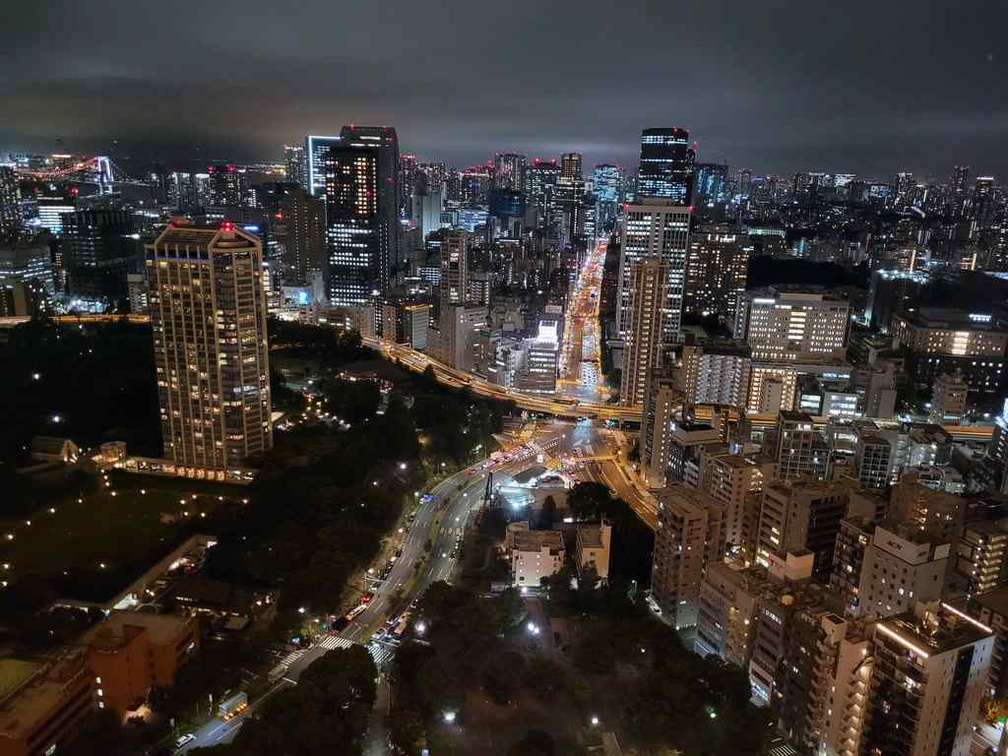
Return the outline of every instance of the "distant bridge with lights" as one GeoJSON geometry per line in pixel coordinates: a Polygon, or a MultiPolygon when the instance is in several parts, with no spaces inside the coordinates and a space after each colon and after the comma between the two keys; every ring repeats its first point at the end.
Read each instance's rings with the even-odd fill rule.
{"type": "Polygon", "coordinates": [[[96,186],[100,194],[111,194],[116,184],[143,184],[123,171],[109,156],[94,156],[89,158],[72,159],[41,167],[15,166],[15,172],[21,179],[59,183],[76,183],[96,186]]]}

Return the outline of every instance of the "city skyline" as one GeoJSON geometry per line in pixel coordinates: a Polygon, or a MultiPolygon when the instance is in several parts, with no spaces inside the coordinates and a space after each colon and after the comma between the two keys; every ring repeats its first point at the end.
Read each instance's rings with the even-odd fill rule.
{"type": "Polygon", "coordinates": [[[987,12],[944,19],[942,2],[916,5],[912,19],[898,8],[877,7],[827,20],[806,9],[750,8],[734,3],[667,11],[633,3],[611,19],[589,6],[560,3],[533,14],[453,3],[438,10],[406,8],[303,9],[278,22],[256,6],[201,8],[197,25],[184,10],[156,22],[156,47],[144,11],[108,4],[83,10],[67,5],[44,18],[27,13],[13,20],[0,66],[7,74],[8,117],[0,131],[0,148],[49,152],[73,151],[146,157],[258,159],[279,157],[281,143],[309,133],[332,133],[344,123],[390,124],[398,129],[404,150],[462,166],[503,150],[546,156],[579,149],[586,162],[633,162],[640,124],[680,124],[699,140],[698,159],[775,174],[803,170],[848,171],[880,178],[902,169],[940,179],[956,163],[984,173],[1005,174],[1008,158],[998,140],[1008,121],[1008,112],[992,97],[1005,70],[996,34],[1006,11],[991,4],[987,12]],[[465,54],[503,29],[523,40],[483,56],[465,54]],[[204,104],[232,97],[236,106],[211,112],[204,104]],[[961,51],[954,56],[924,55],[919,51],[945,48],[961,51]]]}

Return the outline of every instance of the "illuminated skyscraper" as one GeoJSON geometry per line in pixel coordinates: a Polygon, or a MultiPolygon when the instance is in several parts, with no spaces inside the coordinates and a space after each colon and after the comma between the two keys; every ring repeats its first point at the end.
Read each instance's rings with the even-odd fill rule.
{"type": "Polygon", "coordinates": [[[262,247],[258,238],[224,222],[219,229],[170,225],[153,243],[146,246],[146,262],[150,293],[150,310],[165,457],[185,467],[218,471],[216,477],[227,479],[227,471],[243,465],[243,459],[272,447],[269,357],[266,330],[266,293],[263,288],[262,247]]]}
{"type": "Polygon", "coordinates": [[[656,259],[644,258],[635,262],[631,267],[629,319],[626,332],[621,379],[620,402],[628,406],[642,406],[653,368],[659,366],[663,339],[663,324],[664,306],[669,276],[667,263],[656,259]]]}
{"type": "Polygon", "coordinates": [[[537,224],[540,228],[548,225],[556,218],[556,187],[561,174],[561,170],[555,159],[547,160],[536,158],[526,171],[526,193],[529,205],[535,209],[537,224]]]}
{"type": "Polygon", "coordinates": [[[621,335],[626,336],[631,316],[631,271],[634,263],[643,259],[653,259],[665,263],[669,278],[664,302],[658,304],[664,309],[662,320],[666,343],[673,343],[680,328],[690,219],[690,208],[682,206],[673,201],[654,198],[649,198],[627,206],[621,245],[621,258],[618,283],[617,324],[621,335]]]}
{"type": "Polygon", "coordinates": [[[695,154],[689,143],[689,134],[687,130],[676,127],[647,129],[642,132],[637,188],[637,198],[656,197],[670,200],[677,204],[685,206],[691,204],[693,168],[695,154]]]}
{"type": "Polygon", "coordinates": [[[583,176],[582,169],[583,158],[581,153],[575,152],[565,153],[561,156],[561,177],[571,181],[581,180],[583,176]]]}
{"type": "Polygon", "coordinates": [[[327,286],[331,305],[360,306],[376,291],[383,292],[388,289],[391,266],[398,258],[399,165],[397,136],[393,127],[343,127],[339,144],[329,144],[325,161],[325,193],[327,222],[328,278],[327,286]]]}
{"type": "Polygon", "coordinates": [[[728,166],[724,163],[697,163],[694,168],[694,178],[693,191],[697,203],[706,204],[716,204],[726,201],[728,193],[728,166]]]}
{"type": "Polygon", "coordinates": [[[596,222],[599,230],[606,231],[611,229],[615,221],[619,205],[622,201],[623,195],[623,186],[625,179],[625,168],[619,165],[607,164],[596,164],[593,171],[593,187],[596,200],[596,222]]]}
{"type": "Polygon", "coordinates": [[[308,189],[306,154],[304,145],[292,145],[284,144],[285,170],[286,182],[297,184],[303,188],[308,189]]]}
{"type": "Polygon", "coordinates": [[[326,178],[325,171],[327,158],[331,148],[340,144],[340,136],[322,136],[310,135],[305,138],[304,157],[306,174],[305,179],[305,185],[312,196],[321,196],[325,194],[326,178]]]}
{"type": "Polygon", "coordinates": [[[528,160],[526,155],[497,153],[494,158],[494,188],[524,192],[526,183],[526,171],[528,167],[528,160]]]}
{"type": "Polygon", "coordinates": [[[17,178],[13,168],[8,166],[0,166],[0,241],[20,226],[20,219],[19,192],[17,178]]]}
{"type": "Polygon", "coordinates": [[[238,171],[234,164],[215,164],[208,167],[210,196],[209,201],[210,205],[221,207],[238,207],[245,204],[243,195],[244,185],[243,176],[238,171]]]}
{"type": "Polygon", "coordinates": [[[454,231],[444,235],[441,244],[441,251],[440,300],[442,308],[450,304],[464,304],[470,299],[469,292],[469,273],[468,258],[470,242],[469,234],[463,231],[454,231]]]}

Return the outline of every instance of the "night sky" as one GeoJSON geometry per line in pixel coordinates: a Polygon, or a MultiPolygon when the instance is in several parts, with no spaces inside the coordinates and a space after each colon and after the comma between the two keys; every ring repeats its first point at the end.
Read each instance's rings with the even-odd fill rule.
{"type": "Polygon", "coordinates": [[[209,2],[133,0],[47,0],[11,4],[0,27],[0,149],[184,158],[279,159],[281,144],[310,133],[337,133],[344,123],[397,126],[402,150],[463,165],[487,159],[494,150],[549,156],[570,150],[584,151],[586,164],[602,161],[635,162],[637,137],[644,126],[684,126],[699,143],[699,161],[722,161],[761,173],[824,170],[887,177],[901,168],[943,179],[955,163],[971,164],[974,173],[1008,174],[1007,3],[988,0],[969,2],[702,1],[434,0],[407,2],[320,0],[209,2]]]}

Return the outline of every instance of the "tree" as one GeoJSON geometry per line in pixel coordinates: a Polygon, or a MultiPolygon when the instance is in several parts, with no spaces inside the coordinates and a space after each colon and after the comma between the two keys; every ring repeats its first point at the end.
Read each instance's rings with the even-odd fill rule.
{"type": "Polygon", "coordinates": [[[555,743],[553,737],[543,730],[533,729],[526,732],[524,737],[513,745],[508,752],[508,756],[555,756],[555,743]]]}
{"type": "Polygon", "coordinates": [[[557,510],[557,505],[555,500],[552,495],[548,495],[544,500],[539,514],[538,529],[552,529],[556,520],[557,510]]]}

